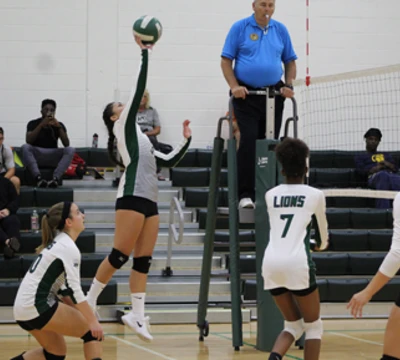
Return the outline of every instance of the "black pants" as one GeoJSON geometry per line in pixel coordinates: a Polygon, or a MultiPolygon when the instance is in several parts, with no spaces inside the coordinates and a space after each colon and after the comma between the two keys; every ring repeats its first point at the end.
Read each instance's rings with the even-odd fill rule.
{"type": "Polygon", "coordinates": [[[0,219],[0,249],[2,250],[5,244],[5,241],[11,238],[11,237],[15,237],[20,240],[20,223],[19,218],[15,215],[12,214],[2,219],[0,219]]]}
{"type": "MultiPolygon", "coordinates": [[[[248,96],[244,99],[234,99],[233,104],[235,114],[240,132],[240,145],[237,154],[238,180],[238,191],[239,199],[248,197],[255,201],[255,171],[256,149],[256,139],[265,139],[266,125],[266,96],[248,96]]],[[[278,95],[275,99],[275,131],[274,138],[278,139],[280,132],[284,107],[284,98],[278,95]]],[[[253,89],[248,87],[249,91],[253,89]]]]}
{"type": "MultiPolygon", "coordinates": [[[[155,150],[160,151],[160,148],[159,143],[156,136],[155,135],[152,135],[148,136],[148,137],[153,146],[155,150]]],[[[157,167],[157,174],[160,173],[161,169],[160,167],[157,167]]]]}

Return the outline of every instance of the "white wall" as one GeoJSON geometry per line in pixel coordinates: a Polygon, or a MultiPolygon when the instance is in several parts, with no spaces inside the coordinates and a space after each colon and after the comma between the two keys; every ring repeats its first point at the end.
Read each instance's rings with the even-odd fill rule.
{"type": "MultiPolygon", "coordinates": [[[[107,102],[113,100],[126,100],[138,68],[139,53],[131,33],[131,25],[136,18],[144,14],[152,14],[160,19],[164,27],[163,37],[155,48],[151,60],[148,84],[152,97],[152,104],[160,113],[162,124],[162,140],[174,144],[180,140],[181,121],[187,118],[192,120],[194,147],[203,147],[211,143],[215,133],[217,119],[226,112],[228,90],[220,70],[220,53],[226,34],[233,22],[252,13],[251,0],[204,0],[200,1],[170,0],[0,0],[0,126],[4,126],[8,145],[21,145],[24,141],[26,125],[28,121],[39,116],[41,99],[48,97],[53,98],[58,102],[57,118],[66,124],[73,146],[90,146],[93,132],[100,133],[100,146],[106,146],[106,135],[101,118],[102,109],[107,102]]],[[[375,1],[369,0],[310,0],[311,31],[310,38],[311,49],[310,68],[313,76],[363,69],[400,62],[398,35],[400,31],[400,0],[375,1]]],[[[278,0],[275,18],[287,24],[298,56],[299,77],[305,76],[306,13],[305,0],[278,0]]]]}

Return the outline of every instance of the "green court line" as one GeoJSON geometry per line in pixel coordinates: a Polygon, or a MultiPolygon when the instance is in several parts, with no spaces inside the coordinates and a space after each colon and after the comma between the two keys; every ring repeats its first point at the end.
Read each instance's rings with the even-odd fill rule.
{"type": "MultiPolygon", "coordinates": [[[[212,335],[228,340],[232,341],[232,338],[226,336],[222,334],[224,333],[209,333],[212,335]]],[[[291,355],[287,354],[284,356],[295,360],[302,360],[304,359],[291,355]]],[[[243,344],[247,346],[252,347],[256,349],[256,345],[254,344],[243,341],[243,344]]]]}

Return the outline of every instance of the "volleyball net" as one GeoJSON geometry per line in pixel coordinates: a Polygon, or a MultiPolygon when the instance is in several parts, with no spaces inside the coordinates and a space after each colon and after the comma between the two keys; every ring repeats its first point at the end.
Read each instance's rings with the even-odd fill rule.
{"type": "MultiPolygon", "coordinates": [[[[400,108],[400,64],[397,65],[382,67],[361,71],[351,72],[327,76],[311,78],[311,84],[307,87],[304,80],[297,80],[295,90],[299,113],[299,137],[304,139],[312,150],[325,150],[329,149],[342,150],[364,150],[365,146],[363,135],[371,127],[379,128],[383,134],[380,150],[399,150],[400,124],[399,120],[400,108]]],[[[291,114],[290,103],[286,102],[286,113],[291,114]]]]}

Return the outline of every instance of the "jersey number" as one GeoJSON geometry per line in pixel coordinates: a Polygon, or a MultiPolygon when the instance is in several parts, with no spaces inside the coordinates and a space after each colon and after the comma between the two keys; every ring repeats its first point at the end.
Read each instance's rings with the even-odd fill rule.
{"type": "Polygon", "coordinates": [[[281,215],[280,218],[285,221],[286,221],[286,223],[282,234],[282,238],[285,238],[288,232],[294,216],[294,214],[284,214],[286,215],[281,215]]]}
{"type": "Polygon", "coordinates": [[[30,273],[33,273],[36,269],[41,260],[43,255],[41,254],[39,254],[37,258],[32,264],[29,270],[30,273]]]}

